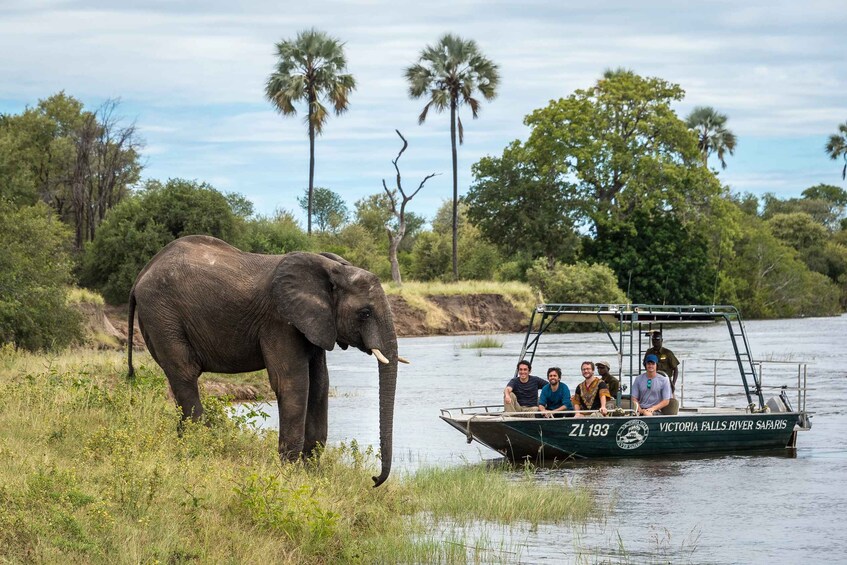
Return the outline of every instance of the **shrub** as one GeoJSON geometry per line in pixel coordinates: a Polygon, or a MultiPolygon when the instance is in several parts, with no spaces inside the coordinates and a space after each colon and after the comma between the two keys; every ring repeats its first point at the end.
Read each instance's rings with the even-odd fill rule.
{"type": "Polygon", "coordinates": [[[575,264],[563,265],[556,263],[551,271],[546,268],[546,259],[538,259],[527,272],[527,279],[531,286],[542,294],[546,302],[555,303],[626,303],[625,293],[618,287],[615,274],[609,267],[603,264],[589,264],[580,262],[575,264]]]}
{"type": "Polygon", "coordinates": [[[239,223],[227,197],[207,184],[171,178],[165,185],[153,180],[136,196],[125,199],[108,214],[92,242],[86,247],[81,270],[81,282],[100,291],[109,303],[118,304],[126,302],[131,288],[138,273],[155,254],[170,241],[186,235],[197,234],[211,235],[227,241],[236,241],[239,223]]]}
{"type": "Polygon", "coordinates": [[[72,279],[70,249],[71,234],[69,229],[55,218],[47,206],[41,203],[16,209],[8,202],[0,200],[0,305],[0,343],[11,343],[16,347],[32,350],[60,349],[82,338],[81,316],[67,304],[68,286],[72,279]]]}

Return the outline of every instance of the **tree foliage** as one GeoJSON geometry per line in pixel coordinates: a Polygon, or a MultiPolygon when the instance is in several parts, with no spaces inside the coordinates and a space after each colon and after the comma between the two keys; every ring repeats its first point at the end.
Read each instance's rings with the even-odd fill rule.
{"type": "MultiPolygon", "coordinates": [[[[452,230],[452,206],[448,200],[438,210],[432,222],[432,231],[424,232],[419,235],[412,250],[410,270],[413,277],[419,280],[452,280],[450,235],[452,230]]],[[[500,262],[500,255],[494,245],[485,241],[482,237],[478,228],[468,220],[465,203],[460,203],[459,210],[460,275],[460,279],[492,279],[500,262]]]]}
{"type": "Polygon", "coordinates": [[[720,186],[713,174],[702,166],[695,136],[671,108],[671,104],[682,99],[684,92],[679,86],[658,78],[644,78],[628,70],[607,71],[592,88],[577,91],[569,97],[553,101],[546,107],[532,112],[524,121],[532,130],[526,145],[544,172],[575,180],[576,195],[582,200],[589,225],[596,229],[602,229],[603,224],[625,221],[638,211],[668,211],[684,223],[697,219],[708,206],[708,201],[721,193],[720,186]]]}
{"type": "Polygon", "coordinates": [[[138,181],[141,169],[138,152],[142,144],[133,124],[124,124],[118,113],[118,100],[108,100],[93,112],[85,110],[82,103],[61,91],[16,116],[3,116],[0,120],[0,185],[3,195],[19,203],[32,203],[39,199],[50,205],[61,219],[74,229],[75,248],[80,249],[85,241],[90,241],[108,211],[128,193],[129,187],[138,181]]]}
{"type": "Polygon", "coordinates": [[[719,301],[738,305],[748,318],[761,318],[834,315],[840,311],[839,290],[831,280],[822,274],[810,271],[798,257],[797,252],[774,236],[768,226],[760,219],[752,219],[742,225],[743,234],[735,244],[735,260],[726,265],[726,276],[722,276],[718,291],[719,301]]]}
{"type": "MultiPolygon", "coordinates": [[[[346,204],[342,197],[330,189],[315,186],[311,201],[311,214],[318,231],[336,233],[349,220],[349,212],[346,204]]],[[[296,199],[302,210],[308,214],[310,205],[309,190],[306,188],[305,195],[296,199]]]]}
{"type": "Polygon", "coordinates": [[[805,213],[812,217],[814,221],[831,230],[837,230],[845,216],[845,206],[842,202],[847,198],[847,194],[841,189],[831,185],[819,184],[803,191],[801,198],[789,198],[781,199],[772,193],[766,193],[762,196],[763,208],[761,217],[767,219],[779,214],[805,213]]]}
{"type": "Polygon", "coordinates": [[[450,110],[450,136],[451,140],[453,188],[452,201],[452,265],[454,281],[459,278],[458,259],[458,235],[459,215],[457,145],[463,143],[464,131],[459,112],[460,107],[469,106],[473,119],[477,118],[481,103],[475,96],[477,91],[487,100],[492,100],[496,95],[500,79],[498,66],[483,55],[475,41],[467,40],[452,34],[445,34],[435,45],[429,45],[421,52],[418,62],[406,69],[405,76],[409,84],[409,95],[413,98],[427,97],[428,100],[419,116],[419,123],[424,123],[431,108],[439,112],[450,110]]]}
{"type": "Polygon", "coordinates": [[[148,181],[144,189],[136,195],[126,199],[109,213],[91,244],[86,247],[82,262],[81,282],[87,286],[97,289],[109,303],[120,304],[126,301],[136,276],[148,261],[163,247],[178,237],[195,234],[211,235],[230,242],[237,242],[239,235],[237,218],[224,195],[209,185],[181,179],[172,179],[163,184],[157,181],[148,181]]]}
{"type": "MultiPolygon", "coordinates": [[[[397,218],[391,212],[391,200],[385,192],[381,192],[364,197],[355,202],[354,222],[362,226],[378,240],[386,234],[386,228],[395,230],[399,227],[397,218]]],[[[414,245],[415,239],[427,222],[424,216],[411,212],[406,212],[405,216],[406,224],[406,230],[405,235],[398,248],[398,252],[409,252],[414,245]]]]}
{"type": "Polygon", "coordinates": [[[708,165],[708,159],[713,153],[717,156],[722,168],[726,170],[726,163],[725,158],[726,154],[733,155],[737,142],[735,134],[726,127],[728,117],[711,107],[699,106],[694,108],[686,119],[686,125],[695,132],[699,149],[701,153],[704,167],[708,165]]]}
{"type": "Polygon", "coordinates": [[[615,274],[608,266],[601,264],[591,264],[580,262],[573,264],[563,264],[556,262],[551,270],[544,259],[538,259],[527,272],[527,280],[533,288],[540,292],[545,302],[554,303],[602,303],[621,304],[626,302],[626,296],[618,286],[615,274]]]}
{"type": "Polygon", "coordinates": [[[668,213],[647,214],[639,212],[628,221],[608,226],[596,238],[588,242],[586,255],[611,267],[616,274],[619,286],[627,292],[630,301],[640,303],[679,304],[712,302],[715,279],[715,271],[710,255],[710,243],[705,232],[696,224],[684,225],[674,216],[668,213]]]}
{"type": "Polygon", "coordinates": [[[313,28],[299,33],[295,40],[286,40],[276,44],[277,58],[275,69],[267,79],[265,95],[278,111],[286,116],[296,114],[296,103],[306,103],[306,124],[308,129],[310,152],[307,216],[307,233],[311,235],[313,207],[314,171],[315,159],[314,155],[315,137],[321,134],[329,113],[322,100],[329,101],[338,116],[346,111],[349,104],[349,97],[356,86],[354,77],[346,72],[347,63],[343,48],[344,44],[337,39],[313,28]]]}
{"type": "Polygon", "coordinates": [[[277,212],[276,217],[260,217],[252,219],[244,224],[244,231],[238,242],[237,246],[245,251],[264,254],[282,254],[294,251],[310,251],[312,246],[307,235],[300,227],[292,214],[286,211],[277,212]]]}
{"type": "Polygon", "coordinates": [[[496,244],[506,256],[524,255],[546,258],[549,268],[556,261],[572,261],[578,256],[580,242],[573,227],[582,203],[575,200],[574,187],[560,176],[544,174],[533,157],[519,142],[515,141],[504,150],[502,157],[485,157],[473,166],[474,183],[465,198],[469,219],[477,225],[486,239],[496,244]]]}
{"type": "Polygon", "coordinates": [[[833,160],[842,159],[845,163],[842,169],[842,180],[847,179],[847,122],[838,125],[838,132],[830,136],[825,146],[825,150],[828,156],[833,160]]]}
{"type": "Polygon", "coordinates": [[[17,207],[8,200],[0,198],[0,297],[0,345],[12,343],[15,347],[34,351],[60,349],[81,338],[81,316],[67,303],[68,287],[72,281],[70,256],[71,234],[67,227],[61,223],[44,203],[17,207]]]}

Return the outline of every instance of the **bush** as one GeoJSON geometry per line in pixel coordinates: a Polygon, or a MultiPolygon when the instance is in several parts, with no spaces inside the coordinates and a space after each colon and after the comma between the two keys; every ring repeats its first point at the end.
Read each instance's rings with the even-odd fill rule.
{"type": "Polygon", "coordinates": [[[81,316],[67,304],[68,286],[72,281],[71,271],[72,263],[69,252],[72,237],[69,229],[55,218],[47,206],[41,203],[16,209],[7,201],[0,200],[0,312],[0,344],[12,343],[16,348],[31,350],[61,349],[82,337],[81,316]]]}
{"type": "Polygon", "coordinates": [[[451,242],[449,237],[431,232],[423,232],[418,236],[412,251],[411,274],[412,278],[423,281],[443,280],[451,271],[451,242]]]}
{"type": "Polygon", "coordinates": [[[242,238],[237,246],[245,251],[266,254],[282,254],[294,251],[310,250],[310,242],[308,236],[299,226],[290,213],[280,213],[275,219],[261,217],[255,220],[246,222],[242,238]]]}
{"type": "Polygon", "coordinates": [[[157,252],[171,241],[186,235],[199,234],[211,235],[227,241],[237,240],[239,222],[224,194],[205,184],[178,179],[172,179],[163,185],[157,181],[150,181],[138,195],[127,198],[110,211],[91,243],[86,246],[81,268],[81,282],[85,285],[99,290],[107,301],[113,304],[125,303],[137,274],[157,252]]]}
{"type": "Polygon", "coordinates": [[[541,293],[545,301],[549,303],[626,303],[625,293],[618,287],[615,274],[609,267],[603,264],[593,264],[579,263],[567,265],[555,264],[553,270],[548,270],[546,266],[546,259],[537,259],[527,273],[528,284],[541,293]]]}

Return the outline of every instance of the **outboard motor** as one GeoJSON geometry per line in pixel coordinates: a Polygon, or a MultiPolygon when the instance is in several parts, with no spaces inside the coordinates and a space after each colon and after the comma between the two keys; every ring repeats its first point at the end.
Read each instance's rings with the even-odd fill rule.
{"type": "MultiPolygon", "coordinates": [[[[767,410],[772,413],[789,412],[793,412],[793,409],[788,398],[785,390],[782,390],[779,396],[770,397],[766,403],[767,410]]],[[[797,427],[805,431],[811,429],[811,416],[805,412],[800,412],[797,427]]]]}

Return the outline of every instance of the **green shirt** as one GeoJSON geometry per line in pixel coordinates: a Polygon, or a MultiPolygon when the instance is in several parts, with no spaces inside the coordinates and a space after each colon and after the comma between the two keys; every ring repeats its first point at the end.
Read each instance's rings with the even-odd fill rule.
{"type": "Polygon", "coordinates": [[[653,354],[657,356],[659,360],[657,366],[657,370],[665,373],[673,383],[673,371],[677,368],[680,363],[672,351],[664,347],[656,348],[652,347],[646,351],[645,355],[653,354]]]}

